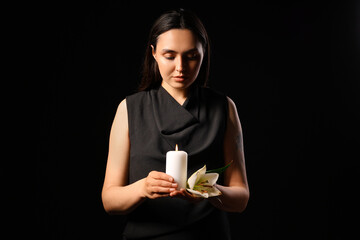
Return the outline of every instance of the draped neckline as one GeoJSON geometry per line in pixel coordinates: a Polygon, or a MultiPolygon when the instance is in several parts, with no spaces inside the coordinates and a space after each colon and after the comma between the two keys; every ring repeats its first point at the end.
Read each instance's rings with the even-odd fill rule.
{"type": "Polygon", "coordinates": [[[197,86],[191,87],[187,98],[182,105],[174,99],[166,89],[161,86],[155,90],[151,90],[150,94],[152,99],[152,103],[154,116],[155,121],[159,131],[172,147],[176,144],[170,140],[173,138],[177,138],[183,135],[183,136],[192,131],[195,126],[199,123],[200,116],[199,103],[199,89],[197,86]]]}

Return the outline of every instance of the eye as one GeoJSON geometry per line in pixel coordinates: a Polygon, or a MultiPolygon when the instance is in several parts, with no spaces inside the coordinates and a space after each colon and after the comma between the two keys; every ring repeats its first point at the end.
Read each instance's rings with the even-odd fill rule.
{"type": "Polygon", "coordinates": [[[196,60],[198,58],[199,54],[196,52],[192,52],[194,53],[189,53],[187,56],[188,59],[192,60],[196,60]]]}
{"type": "Polygon", "coordinates": [[[171,60],[175,59],[175,56],[173,54],[167,53],[168,54],[164,54],[164,56],[166,59],[171,60]]]}

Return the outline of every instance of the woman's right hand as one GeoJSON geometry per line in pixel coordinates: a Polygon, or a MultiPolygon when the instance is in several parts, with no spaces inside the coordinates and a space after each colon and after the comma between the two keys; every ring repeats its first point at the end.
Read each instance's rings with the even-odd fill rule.
{"type": "Polygon", "coordinates": [[[143,185],[141,193],[142,197],[152,199],[171,196],[170,195],[171,192],[175,191],[178,186],[177,184],[171,176],[163,172],[153,171],[151,171],[146,178],[142,179],[143,185]]]}

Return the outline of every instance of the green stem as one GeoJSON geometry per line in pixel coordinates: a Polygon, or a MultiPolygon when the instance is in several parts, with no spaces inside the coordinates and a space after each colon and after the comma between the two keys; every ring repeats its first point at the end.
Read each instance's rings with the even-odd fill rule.
{"type": "Polygon", "coordinates": [[[233,160],[231,160],[231,162],[225,166],[217,169],[211,170],[206,171],[206,173],[216,173],[220,174],[226,170],[233,162],[233,160]]]}

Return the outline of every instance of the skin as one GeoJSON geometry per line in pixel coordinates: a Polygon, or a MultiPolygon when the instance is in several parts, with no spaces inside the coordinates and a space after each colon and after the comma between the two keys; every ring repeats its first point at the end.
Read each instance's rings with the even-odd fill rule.
{"type": "Polygon", "coordinates": [[[196,38],[190,30],[184,29],[173,29],[160,35],[157,43],[156,50],[154,46],[150,46],[152,47],[153,56],[157,62],[162,79],[162,85],[181,105],[186,99],[189,86],[195,81],[200,69],[201,64],[203,59],[204,53],[201,43],[196,38]]]}
{"type": "MultiPolygon", "coordinates": [[[[130,146],[126,100],[123,100],[119,105],[113,123],[110,136],[108,159],[102,193],[102,199],[105,210],[111,214],[126,214],[132,211],[146,199],[154,199],[164,197],[176,197],[185,199],[195,204],[203,199],[189,193],[184,189],[176,190],[177,184],[172,177],[163,172],[151,171],[147,177],[132,184],[127,184],[128,174],[130,146]]],[[[162,85],[179,104],[183,104],[187,97],[189,87],[196,80],[204,55],[204,51],[201,44],[190,30],[184,29],[172,29],[160,35],[156,46],[152,46],[154,58],[157,62],[162,78],[162,85]]],[[[246,207],[249,197],[249,190],[246,175],[241,126],[234,102],[228,97],[229,113],[224,141],[224,165],[234,160],[232,164],[224,173],[224,185],[215,185],[223,194],[218,197],[209,198],[210,202],[216,207],[225,211],[234,212],[242,212],[246,207]]]]}

